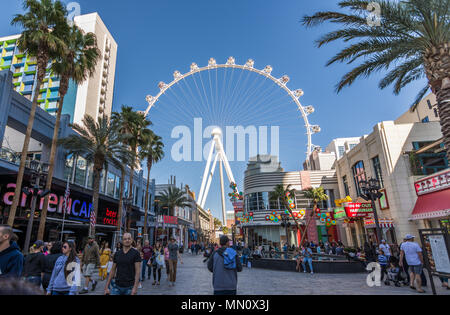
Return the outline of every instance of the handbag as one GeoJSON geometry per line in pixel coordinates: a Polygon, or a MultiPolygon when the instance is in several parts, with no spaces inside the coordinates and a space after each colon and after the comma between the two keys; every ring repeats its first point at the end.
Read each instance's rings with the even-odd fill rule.
{"type": "Polygon", "coordinates": [[[165,263],[164,258],[162,254],[158,254],[158,255],[155,260],[156,264],[160,267],[164,268],[165,267],[165,263]]]}

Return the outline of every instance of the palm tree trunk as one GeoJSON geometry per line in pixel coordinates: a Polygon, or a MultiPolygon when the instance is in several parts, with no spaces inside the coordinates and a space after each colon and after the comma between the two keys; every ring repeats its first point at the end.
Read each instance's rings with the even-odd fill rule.
{"type": "Polygon", "coordinates": [[[127,232],[129,232],[131,228],[131,217],[132,207],[134,199],[133,194],[133,189],[134,171],[134,167],[131,167],[130,176],[129,192],[128,197],[130,202],[128,207],[130,208],[125,210],[128,212],[127,221],[127,232]]]}
{"type": "MultiPolygon", "coordinates": [[[[59,105],[57,113],[52,142],[50,155],[48,175],[47,176],[45,190],[51,190],[51,186],[52,182],[55,165],[55,160],[57,148],[57,144],[59,132],[62,110],[64,99],[68,89],[68,81],[69,81],[67,77],[62,77],[60,87],[60,98],[59,105]]],[[[44,203],[44,206],[42,210],[38,232],[37,240],[43,240],[44,238],[45,227],[46,221],[50,195],[46,195],[44,203]]]]}
{"type": "Polygon", "coordinates": [[[304,241],[305,240],[307,239],[308,229],[311,222],[314,216],[315,212],[317,208],[317,204],[318,203],[314,202],[313,210],[310,216],[309,217],[303,232],[302,235],[299,246],[302,246],[304,241]]]}
{"type": "Polygon", "coordinates": [[[15,216],[21,195],[23,178],[25,169],[25,165],[29,147],[30,140],[34,122],[36,110],[38,105],[38,99],[39,95],[40,87],[45,76],[47,64],[49,59],[47,53],[41,50],[37,57],[37,78],[36,85],[34,89],[34,95],[25,136],[17,178],[15,192],[13,202],[8,215],[8,220],[7,224],[12,227],[14,223],[15,216]]]}
{"type": "Polygon", "coordinates": [[[450,42],[448,42],[436,47],[432,47],[425,52],[424,59],[425,69],[429,84],[430,84],[432,91],[436,96],[439,111],[440,121],[446,149],[447,158],[450,159],[450,42]]]}
{"type": "Polygon", "coordinates": [[[119,201],[118,216],[119,220],[118,221],[117,229],[120,233],[122,225],[123,209],[123,199],[124,185],[126,172],[125,174],[125,170],[124,166],[121,170],[120,189],[119,187],[120,192],[119,201]]]}
{"type": "Polygon", "coordinates": [[[147,183],[146,188],[145,203],[145,207],[144,226],[144,237],[147,237],[148,240],[147,229],[147,221],[149,206],[148,207],[149,199],[149,191],[150,175],[151,163],[150,159],[147,166],[148,170],[147,183]]]}
{"type": "Polygon", "coordinates": [[[443,132],[445,146],[447,157],[450,161],[450,78],[446,78],[442,83],[442,87],[437,91],[436,95],[439,112],[442,134],[443,132]]]}
{"type": "MultiPolygon", "coordinates": [[[[99,193],[100,185],[100,181],[101,173],[103,169],[103,165],[102,161],[94,160],[94,166],[93,173],[94,175],[93,192],[92,210],[94,213],[95,220],[97,220],[98,208],[99,193]]],[[[90,236],[95,236],[95,225],[90,224],[90,228],[89,233],[90,236]]]]}

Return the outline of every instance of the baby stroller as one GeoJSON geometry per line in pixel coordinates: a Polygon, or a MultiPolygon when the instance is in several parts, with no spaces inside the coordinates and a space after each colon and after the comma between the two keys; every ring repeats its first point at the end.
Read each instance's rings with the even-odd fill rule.
{"type": "Polygon", "coordinates": [[[392,281],[396,287],[401,287],[400,280],[400,269],[399,267],[391,266],[391,267],[387,269],[387,277],[385,281],[385,285],[390,285],[392,281]]]}

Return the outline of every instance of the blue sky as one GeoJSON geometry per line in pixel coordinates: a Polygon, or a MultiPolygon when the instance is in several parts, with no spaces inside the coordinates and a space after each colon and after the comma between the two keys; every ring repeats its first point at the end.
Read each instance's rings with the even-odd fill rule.
{"type": "MultiPolygon", "coordinates": [[[[379,90],[377,84],[381,76],[376,75],[366,80],[360,80],[339,94],[335,93],[335,85],[341,77],[351,66],[344,64],[325,67],[325,62],[344,46],[340,42],[318,49],[313,42],[321,35],[333,28],[329,25],[306,29],[299,23],[301,16],[321,10],[336,10],[336,1],[328,0],[317,1],[283,0],[196,0],[136,1],[78,0],[82,14],[98,12],[119,45],[116,75],[114,109],[118,111],[123,103],[140,110],[146,109],[145,96],[149,94],[155,95],[158,91],[157,85],[160,81],[171,82],[173,70],[187,72],[192,61],[204,66],[211,56],[223,64],[229,56],[235,56],[237,63],[243,64],[249,58],[253,58],[258,68],[271,64],[277,77],[287,73],[291,79],[288,85],[291,89],[300,88],[306,92],[302,100],[304,105],[314,105],[316,112],[310,116],[311,123],[322,126],[322,132],[313,136],[313,143],[325,147],[333,138],[359,136],[370,133],[375,123],[385,120],[393,120],[406,111],[424,82],[413,83],[398,96],[393,95],[392,89],[379,90]]],[[[177,183],[187,183],[198,193],[205,162],[175,163],[170,158],[170,146],[167,159],[152,169],[152,177],[156,177],[157,183],[166,183],[169,175],[177,175],[177,183]]],[[[21,1],[11,0],[0,0],[7,3],[0,12],[0,35],[16,34],[21,30],[10,25],[11,16],[21,11],[21,1]]],[[[282,155],[282,166],[288,171],[300,170],[304,158],[303,154],[294,153],[282,155]]],[[[206,207],[211,208],[216,216],[220,217],[221,210],[217,177],[212,186],[206,207]]],[[[232,167],[241,190],[245,162],[232,167]]],[[[154,121],[156,130],[163,130],[166,126],[157,123],[163,120],[155,114],[154,121]]],[[[190,125],[193,117],[182,116],[178,122],[190,125]]],[[[281,139],[280,147],[290,146],[293,139],[281,139]]],[[[294,137],[304,144],[303,134],[294,137]]],[[[256,123],[269,124],[270,118],[256,123]]]]}

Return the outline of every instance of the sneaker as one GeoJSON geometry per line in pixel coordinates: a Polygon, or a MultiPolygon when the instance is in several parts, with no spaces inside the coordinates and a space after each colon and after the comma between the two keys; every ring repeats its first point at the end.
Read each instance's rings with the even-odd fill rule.
{"type": "Polygon", "coordinates": [[[306,273],[306,270],[302,271],[305,273],[306,273]]]}
{"type": "Polygon", "coordinates": [[[156,285],[156,281],[155,280],[152,284],[153,286],[156,285]]]}
{"type": "Polygon", "coordinates": [[[92,285],[92,291],[95,291],[95,289],[97,285],[98,282],[96,281],[94,281],[92,285]]]}
{"type": "Polygon", "coordinates": [[[311,274],[314,274],[314,272],[311,272],[311,274]]]}
{"type": "Polygon", "coordinates": [[[142,284],[140,283],[138,288],[141,289],[142,289],[142,284]]]}
{"type": "Polygon", "coordinates": [[[83,289],[78,293],[80,294],[84,294],[88,293],[88,290],[84,289],[83,289]]]}
{"type": "Polygon", "coordinates": [[[158,280],[157,285],[160,285],[160,282],[158,280]]]}

